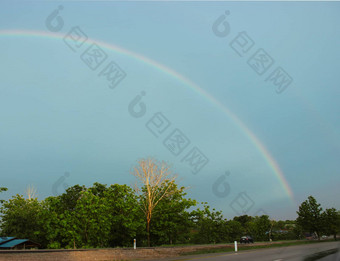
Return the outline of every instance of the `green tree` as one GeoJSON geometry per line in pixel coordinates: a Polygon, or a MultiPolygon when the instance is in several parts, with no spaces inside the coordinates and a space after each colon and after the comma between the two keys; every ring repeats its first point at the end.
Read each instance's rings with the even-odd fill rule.
{"type": "Polygon", "coordinates": [[[320,204],[318,204],[315,198],[309,195],[308,200],[307,200],[302,203],[299,207],[299,211],[297,211],[298,216],[297,221],[298,225],[300,225],[304,230],[309,232],[312,233],[316,233],[317,236],[320,241],[320,234],[322,230],[323,226],[322,213],[322,209],[320,204]]]}
{"type": "Polygon", "coordinates": [[[244,228],[240,222],[235,220],[230,220],[226,222],[227,227],[226,234],[226,242],[231,242],[238,241],[244,233],[244,228]]]}
{"type": "Polygon", "coordinates": [[[304,237],[303,231],[304,232],[302,227],[297,223],[295,227],[293,228],[293,232],[295,236],[296,239],[303,239],[304,237]]]}
{"type": "MultiPolygon", "coordinates": [[[[145,234],[137,232],[144,231],[144,223],[143,214],[139,207],[136,196],[132,188],[126,185],[114,184],[107,188],[103,196],[103,204],[106,204],[108,207],[108,211],[110,227],[109,244],[111,246],[131,246],[134,238],[143,237],[145,234]]],[[[137,242],[139,243],[139,239],[137,242]]]]}
{"type": "Polygon", "coordinates": [[[199,209],[192,211],[193,220],[195,224],[195,228],[196,232],[193,238],[194,243],[218,243],[223,242],[227,240],[227,231],[226,220],[224,219],[221,211],[217,211],[214,209],[211,210],[207,204],[203,204],[203,210],[199,209]]]}
{"type": "Polygon", "coordinates": [[[41,224],[44,228],[41,233],[44,233],[46,242],[48,248],[65,248],[63,247],[72,248],[81,247],[84,245],[81,239],[76,214],[78,201],[82,194],[86,190],[85,186],[74,185],[66,190],[63,194],[55,197],[49,197],[44,200],[42,204],[42,211],[38,217],[41,224]]]}
{"type": "Polygon", "coordinates": [[[28,238],[36,242],[41,244],[43,242],[43,238],[41,238],[40,233],[43,229],[41,225],[38,221],[38,216],[42,209],[41,203],[36,198],[26,199],[21,195],[17,195],[6,201],[4,201],[0,210],[2,219],[1,228],[3,236],[12,236],[22,238],[28,238]]]}
{"type": "MultiPolygon", "coordinates": [[[[247,215],[243,215],[241,216],[236,216],[232,219],[235,221],[239,222],[242,226],[242,227],[246,228],[247,223],[251,221],[252,221],[253,217],[247,215]]],[[[244,232],[246,232],[245,230],[244,232]]]]}
{"type": "Polygon", "coordinates": [[[269,240],[269,232],[271,228],[271,221],[269,220],[269,216],[265,215],[261,215],[263,216],[256,216],[256,217],[251,220],[253,221],[248,222],[248,228],[250,233],[254,238],[255,240],[260,241],[265,241],[269,240]]]}
{"type": "Polygon", "coordinates": [[[39,233],[41,237],[45,239],[44,242],[44,247],[49,248],[58,248],[65,247],[62,244],[63,236],[61,232],[62,228],[62,224],[64,221],[64,214],[60,210],[60,197],[52,197],[45,198],[42,203],[42,210],[38,213],[37,218],[39,223],[43,229],[39,233]]]}
{"type": "Polygon", "coordinates": [[[59,204],[60,209],[65,210],[74,211],[77,203],[77,202],[80,197],[82,192],[86,190],[86,188],[84,185],[82,186],[78,185],[75,185],[66,189],[65,193],[57,197],[60,199],[60,206],[59,204]]]}
{"type": "MultiPolygon", "coordinates": [[[[6,187],[0,187],[0,193],[8,190],[6,187]]],[[[4,202],[5,201],[0,199],[0,204],[4,202]]]]}
{"type": "Polygon", "coordinates": [[[90,190],[81,192],[80,197],[77,202],[75,210],[71,213],[71,219],[73,224],[74,230],[77,234],[79,242],[78,243],[80,247],[108,247],[108,238],[110,230],[109,221],[112,215],[108,215],[108,210],[109,208],[107,204],[105,204],[99,196],[92,194],[90,190]]]}
{"type": "Polygon", "coordinates": [[[323,221],[324,225],[324,232],[329,235],[333,235],[334,236],[334,240],[336,240],[336,236],[340,231],[340,212],[339,212],[334,208],[330,208],[332,209],[326,209],[322,214],[323,221]]]}
{"type": "Polygon", "coordinates": [[[291,220],[285,220],[287,221],[279,220],[280,221],[271,220],[272,226],[271,231],[271,235],[270,235],[272,240],[289,240],[300,239],[299,235],[299,231],[296,230],[296,222],[291,220]]]}
{"type": "Polygon", "coordinates": [[[57,248],[61,247],[72,248],[105,247],[111,246],[131,246],[133,240],[136,236],[137,230],[141,228],[142,224],[142,217],[133,191],[129,186],[115,184],[108,187],[99,183],[94,183],[92,187],[87,188],[77,185],[67,189],[65,193],[57,197],[50,197],[45,199],[40,220],[44,227],[49,248],[57,248]]]}
{"type": "Polygon", "coordinates": [[[165,244],[188,243],[190,238],[190,231],[193,227],[193,224],[190,219],[190,213],[186,211],[191,207],[196,205],[196,201],[191,199],[185,199],[185,187],[178,188],[177,184],[173,183],[170,189],[172,192],[169,196],[163,199],[157,206],[154,211],[154,215],[150,232],[152,241],[158,245],[165,244]]]}

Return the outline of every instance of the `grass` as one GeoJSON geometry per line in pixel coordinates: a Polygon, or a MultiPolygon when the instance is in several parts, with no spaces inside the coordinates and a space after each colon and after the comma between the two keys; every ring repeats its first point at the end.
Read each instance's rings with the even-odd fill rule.
{"type": "MultiPolygon", "coordinates": [[[[268,242],[264,242],[269,244],[265,245],[244,245],[238,244],[238,251],[254,249],[270,248],[283,247],[298,245],[310,244],[317,243],[326,242],[330,242],[333,240],[325,240],[321,241],[294,241],[278,243],[273,242],[273,243],[268,242]]],[[[183,253],[180,255],[189,255],[204,254],[215,253],[228,252],[232,252],[234,251],[234,247],[229,247],[227,248],[217,248],[205,249],[189,252],[183,253]]]]}

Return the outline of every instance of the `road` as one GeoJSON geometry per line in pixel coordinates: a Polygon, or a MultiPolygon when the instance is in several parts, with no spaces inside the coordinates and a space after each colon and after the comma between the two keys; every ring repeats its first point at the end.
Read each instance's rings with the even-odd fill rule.
{"type": "Polygon", "coordinates": [[[274,248],[265,249],[247,250],[241,251],[237,253],[225,253],[207,254],[199,255],[185,256],[174,258],[160,259],[163,261],[170,261],[179,260],[186,261],[197,260],[204,261],[202,260],[221,261],[301,261],[307,256],[319,252],[331,249],[338,248],[340,246],[338,242],[331,242],[327,243],[319,243],[304,245],[293,246],[274,248]]]}
{"type": "Polygon", "coordinates": [[[340,261],[340,252],[337,253],[332,255],[328,255],[327,257],[322,258],[319,260],[317,261],[340,261]]]}

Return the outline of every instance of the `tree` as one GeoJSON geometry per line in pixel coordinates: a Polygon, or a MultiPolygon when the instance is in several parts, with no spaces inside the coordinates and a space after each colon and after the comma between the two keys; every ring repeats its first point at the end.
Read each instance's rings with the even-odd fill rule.
{"type": "Polygon", "coordinates": [[[297,225],[293,228],[293,234],[294,234],[296,239],[302,239],[304,238],[303,233],[304,232],[302,228],[299,224],[295,224],[297,225]]]}
{"type": "Polygon", "coordinates": [[[237,221],[244,227],[246,227],[246,224],[251,221],[252,221],[253,217],[247,215],[244,215],[240,216],[236,216],[232,219],[235,221],[237,221]]]}
{"type": "Polygon", "coordinates": [[[61,232],[62,223],[64,222],[64,217],[62,212],[60,209],[60,197],[55,197],[51,196],[42,201],[42,208],[37,217],[38,221],[41,225],[43,229],[39,233],[42,238],[44,238],[43,247],[50,248],[54,249],[64,247],[62,244],[63,236],[64,236],[61,232]]]}
{"type": "Polygon", "coordinates": [[[298,225],[299,225],[305,230],[311,233],[316,233],[317,236],[320,241],[320,231],[321,233],[323,227],[322,214],[322,210],[321,206],[317,202],[315,198],[309,195],[308,200],[307,200],[302,203],[299,207],[299,211],[297,211],[298,216],[297,221],[298,225]]]}
{"type": "Polygon", "coordinates": [[[38,198],[37,197],[37,192],[36,188],[32,185],[29,185],[26,189],[27,198],[30,199],[38,198]]]}
{"type": "Polygon", "coordinates": [[[103,204],[106,204],[108,207],[108,211],[110,227],[109,244],[111,246],[130,246],[133,241],[137,236],[138,231],[142,230],[144,224],[143,220],[143,216],[137,202],[136,196],[132,188],[126,185],[114,184],[107,188],[103,194],[103,204]]]}
{"type": "Polygon", "coordinates": [[[211,210],[207,204],[204,203],[203,210],[199,209],[192,211],[193,220],[195,224],[195,230],[197,231],[194,235],[193,239],[194,243],[204,244],[209,243],[219,243],[227,241],[227,232],[228,228],[227,227],[226,220],[224,219],[221,211],[217,211],[214,209],[211,210]]]}
{"type": "Polygon", "coordinates": [[[255,240],[260,241],[265,241],[269,239],[269,235],[268,234],[271,228],[271,221],[270,221],[268,216],[266,215],[259,216],[257,216],[251,220],[248,224],[248,228],[250,233],[254,238],[255,240]]]}
{"type": "Polygon", "coordinates": [[[242,232],[244,234],[250,234],[249,228],[249,224],[253,219],[253,217],[247,215],[243,215],[241,216],[236,216],[232,219],[235,221],[239,222],[241,225],[243,229],[242,232]]]}
{"type": "Polygon", "coordinates": [[[339,212],[334,208],[330,208],[332,209],[326,209],[322,214],[322,216],[324,224],[324,232],[329,235],[333,235],[334,236],[334,240],[336,240],[336,236],[339,231],[340,233],[340,212],[339,212]]]}
{"type": "Polygon", "coordinates": [[[84,185],[82,186],[78,185],[75,185],[66,189],[65,193],[57,197],[60,199],[60,208],[64,210],[68,210],[71,211],[75,210],[76,205],[78,200],[80,197],[82,192],[86,190],[86,188],[84,185]]]}
{"type": "Polygon", "coordinates": [[[173,176],[168,164],[164,162],[159,163],[154,159],[149,158],[139,160],[137,165],[133,169],[132,174],[136,177],[137,181],[135,187],[136,192],[139,196],[139,200],[141,208],[145,216],[146,220],[147,243],[150,247],[150,224],[154,210],[160,201],[174,193],[174,192],[171,188],[176,179],[176,176],[173,176]]]}
{"type": "Polygon", "coordinates": [[[142,217],[134,194],[132,189],[126,185],[121,185],[115,184],[108,187],[104,184],[94,183],[92,187],[87,188],[83,186],[76,185],[68,189],[62,195],[45,199],[43,206],[44,206],[39,219],[44,228],[47,245],[50,248],[78,248],[120,246],[126,246],[130,245],[136,235],[137,231],[142,225],[142,217]]]}
{"type": "Polygon", "coordinates": [[[193,224],[190,219],[190,213],[185,210],[189,209],[189,208],[196,205],[196,201],[191,199],[185,199],[185,187],[178,188],[177,184],[173,183],[170,189],[173,193],[159,202],[157,206],[154,211],[153,218],[151,224],[150,232],[150,236],[153,242],[157,243],[158,245],[165,244],[188,243],[190,239],[190,231],[193,227],[193,224]]]}
{"type": "Polygon", "coordinates": [[[300,239],[300,233],[297,228],[296,223],[296,221],[288,220],[285,221],[281,220],[277,221],[273,220],[271,220],[272,228],[271,226],[270,234],[270,238],[273,240],[289,240],[300,239]]]}
{"type": "Polygon", "coordinates": [[[3,236],[13,236],[21,238],[28,238],[39,243],[43,240],[41,240],[39,231],[43,229],[38,221],[38,213],[40,213],[42,208],[41,204],[36,198],[32,199],[26,199],[21,195],[16,195],[11,199],[4,202],[1,208],[1,217],[2,219],[1,228],[3,236]]]}
{"type": "Polygon", "coordinates": [[[65,247],[70,248],[81,247],[84,245],[79,232],[78,222],[76,214],[78,201],[86,190],[85,186],[74,185],[66,190],[63,194],[59,196],[46,198],[42,203],[42,210],[38,218],[39,221],[44,228],[41,233],[43,233],[45,237],[45,242],[48,248],[56,248],[65,247]]]}
{"type": "MultiPolygon", "coordinates": [[[[0,187],[0,193],[8,190],[6,187],[0,187]]],[[[0,198],[0,203],[1,205],[4,201],[5,200],[1,200],[0,198]]]]}
{"type": "Polygon", "coordinates": [[[244,233],[244,229],[242,225],[239,221],[231,220],[230,220],[226,222],[227,228],[226,234],[227,236],[227,242],[231,242],[238,241],[240,238],[244,233]]]}

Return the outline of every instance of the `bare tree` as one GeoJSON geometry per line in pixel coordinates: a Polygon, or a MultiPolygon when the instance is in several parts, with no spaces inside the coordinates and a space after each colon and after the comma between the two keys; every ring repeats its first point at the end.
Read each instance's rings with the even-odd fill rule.
{"type": "Polygon", "coordinates": [[[33,199],[37,197],[37,192],[36,188],[32,185],[28,185],[28,187],[26,189],[26,193],[29,200],[33,199]]]}
{"type": "Polygon", "coordinates": [[[149,158],[139,160],[137,164],[133,169],[132,173],[137,179],[135,186],[136,193],[140,196],[140,206],[142,210],[145,215],[146,221],[147,238],[148,246],[150,246],[150,224],[154,210],[158,203],[163,199],[171,195],[174,191],[171,189],[177,177],[176,175],[173,175],[168,164],[164,162],[157,162],[155,159],[149,158]]]}

